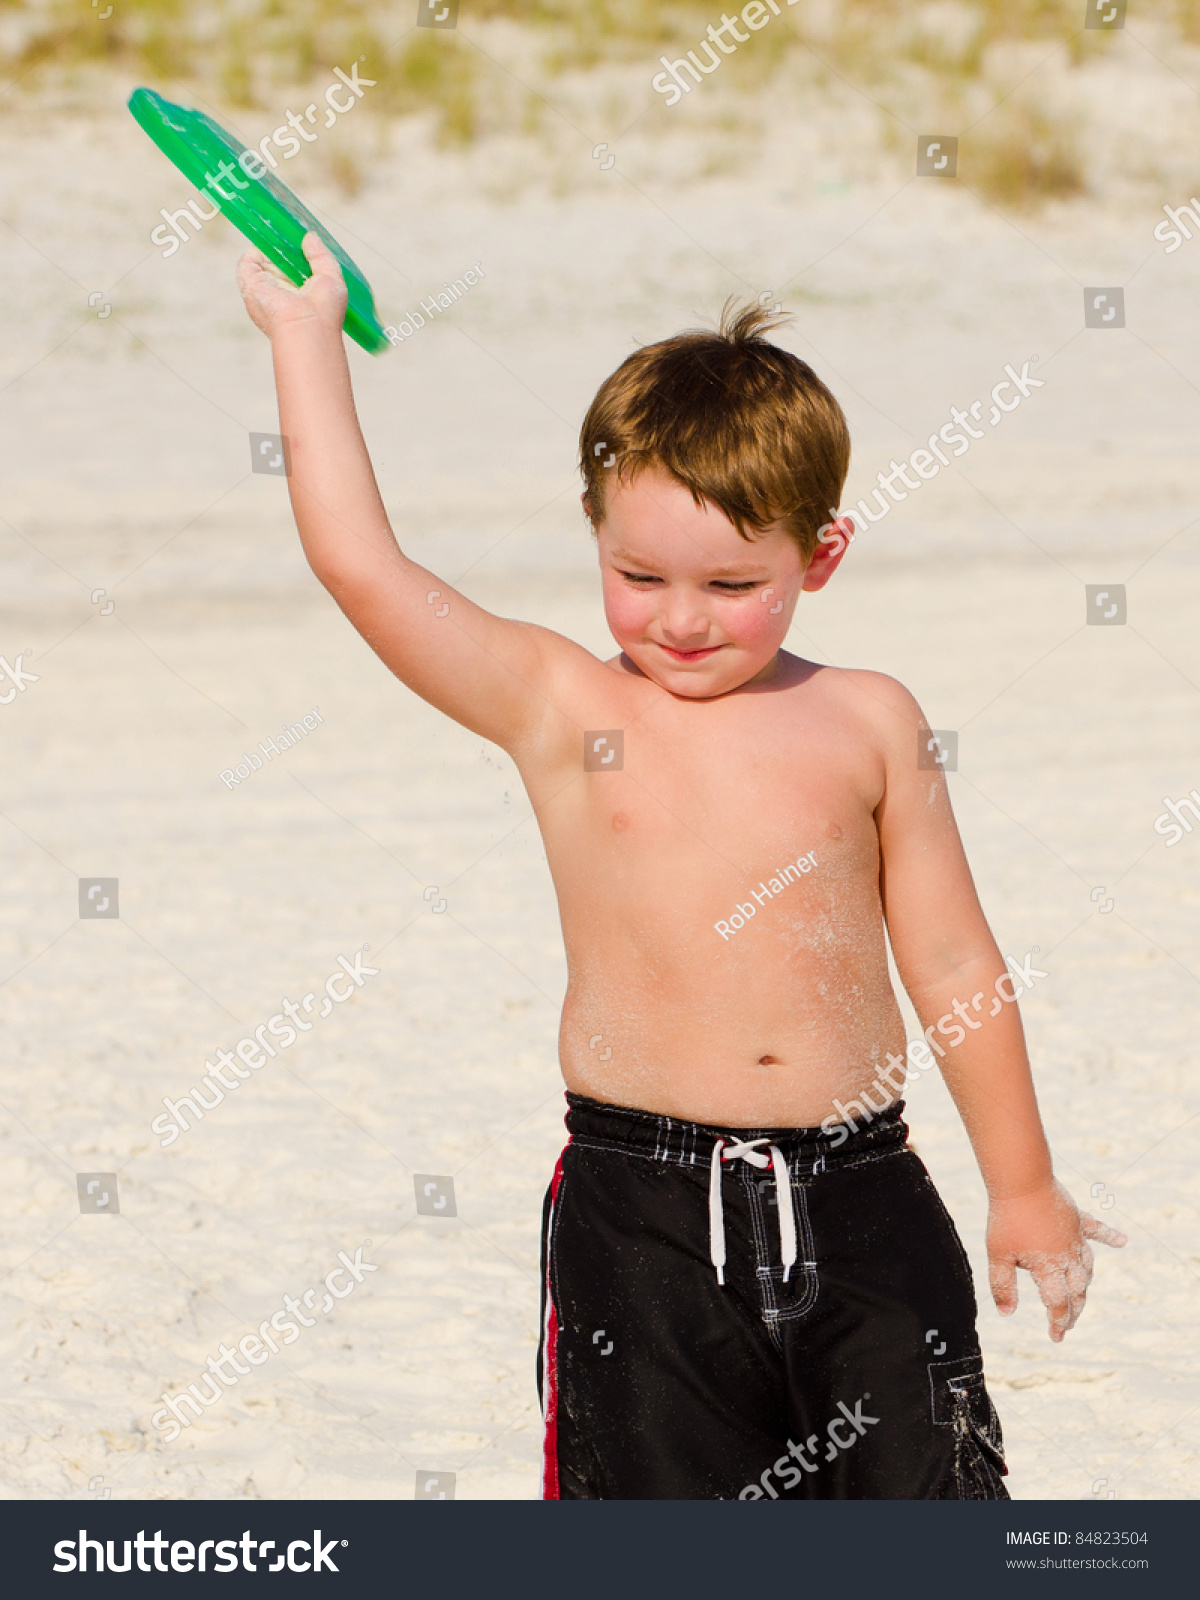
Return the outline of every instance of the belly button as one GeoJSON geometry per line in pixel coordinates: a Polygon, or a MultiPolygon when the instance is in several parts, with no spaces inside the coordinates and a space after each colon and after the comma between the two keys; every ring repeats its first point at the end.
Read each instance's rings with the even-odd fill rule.
{"type": "Polygon", "coordinates": [[[760,1059],[758,1064],[762,1066],[770,1066],[778,1064],[778,1059],[770,1055],[765,1055],[760,1059]]]}

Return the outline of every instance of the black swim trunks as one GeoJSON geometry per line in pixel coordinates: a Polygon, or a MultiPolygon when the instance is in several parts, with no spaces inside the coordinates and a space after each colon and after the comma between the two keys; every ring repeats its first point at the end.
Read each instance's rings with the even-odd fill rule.
{"type": "Polygon", "coordinates": [[[1007,1499],[1000,1424],[985,1388],[970,1267],[955,1229],[920,1159],[909,1149],[900,1104],[850,1131],[710,1128],[567,1094],[569,1138],[546,1198],[543,1232],[543,1321],[538,1381],[545,1420],[544,1499],[1007,1499]]]}

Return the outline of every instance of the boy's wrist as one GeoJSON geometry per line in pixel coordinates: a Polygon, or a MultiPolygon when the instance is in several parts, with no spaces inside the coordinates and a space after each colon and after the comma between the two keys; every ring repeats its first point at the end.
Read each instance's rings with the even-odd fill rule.
{"type": "Polygon", "coordinates": [[[989,1206],[994,1207],[1054,1192],[1058,1189],[1059,1185],[1050,1169],[1045,1175],[1023,1182],[997,1182],[986,1185],[989,1206]]]}
{"type": "Polygon", "coordinates": [[[319,316],[289,318],[279,322],[271,329],[270,338],[273,349],[296,344],[313,343],[329,345],[339,349],[343,348],[343,330],[340,324],[335,326],[319,316]]]}

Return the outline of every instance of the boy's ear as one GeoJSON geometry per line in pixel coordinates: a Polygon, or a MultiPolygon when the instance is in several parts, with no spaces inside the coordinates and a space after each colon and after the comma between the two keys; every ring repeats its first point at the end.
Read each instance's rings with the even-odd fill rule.
{"type": "Polygon", "coordinates": [[[817,592],[825,586],[839,565],[855,535],[854,523],[850,517],[842,516],[822,526],[818,535],[818,543],[804,575],[801,588],[808,592],[817,592]]]}
{"type": "Polygon", "coordinates": [[[596,520],[593,507],[586,491],[580,495],[581,504],[585,515],[594,533],[596,528],[596,520]]]}

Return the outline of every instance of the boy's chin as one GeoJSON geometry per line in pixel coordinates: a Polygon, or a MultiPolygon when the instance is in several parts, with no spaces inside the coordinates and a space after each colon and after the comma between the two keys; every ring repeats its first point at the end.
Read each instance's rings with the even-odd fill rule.
{"type": "Polygon", "coordinates": [[[694,667],[673,664],[656,652],[650,657],[626,648],[625,653],[646,677],[676,697],[699,700],[718,697],[731,692],[751,680],[762,669],[761,665],[739,657],[732,659],[722,651],[719,665],[694,667]]]}

